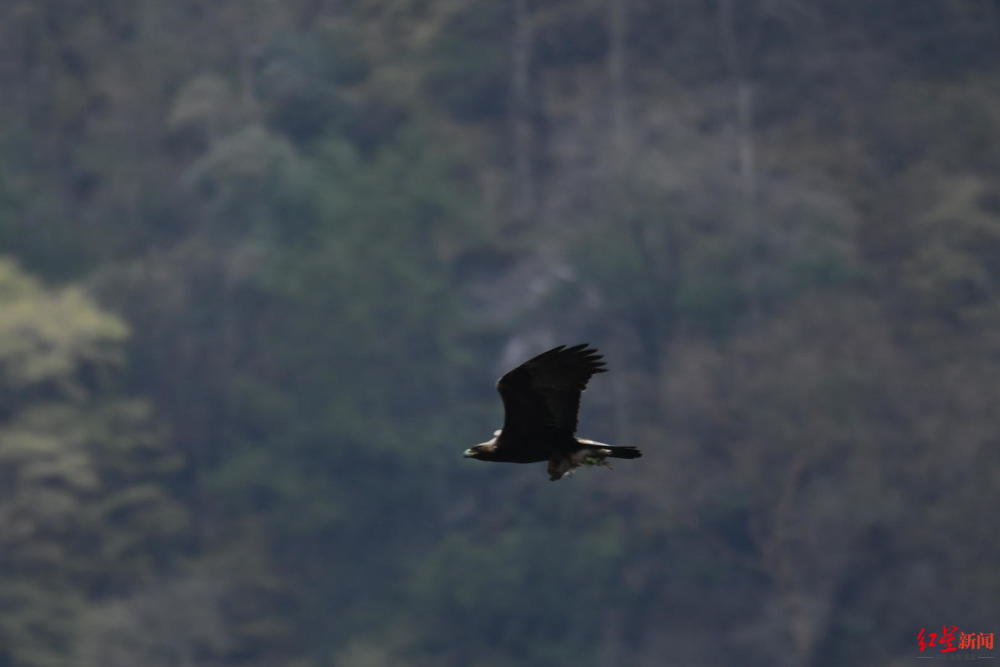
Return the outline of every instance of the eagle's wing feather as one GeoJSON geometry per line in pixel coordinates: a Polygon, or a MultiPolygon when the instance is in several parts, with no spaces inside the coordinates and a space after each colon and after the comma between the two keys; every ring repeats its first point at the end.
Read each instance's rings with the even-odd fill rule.
{"type": "Polygon", "coordinates": [[[501,377],[496,385],[505,405],[504,431],[525,435],[555,431],[559,431],[572,435],[576,430],[581,393],[586,387],[589,380],[594,374],[606,371],[602,357],[596,349],[590,348],[586,343],[571,347],[559,346],[534,357],[501,377]]]}

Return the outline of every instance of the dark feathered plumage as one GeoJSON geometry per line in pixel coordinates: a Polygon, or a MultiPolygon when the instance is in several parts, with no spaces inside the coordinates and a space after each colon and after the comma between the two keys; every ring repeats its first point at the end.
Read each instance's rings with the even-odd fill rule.
{"type": "Polygon", "coordinates": [[[606,371],[602,355],[585,343],[570,347],[560,346],[538,355],[502,376],[496,385],[505,407],[504,426],[493,439],[466,450],[465,456],[487,461],[523,463],[547,461],[550,480],[557,480],[581,465],[607,465],[605,458],[637,458],[642,455],[636,447],[618,447],[575,437],[581,394],[592,376],[606,371]]]}

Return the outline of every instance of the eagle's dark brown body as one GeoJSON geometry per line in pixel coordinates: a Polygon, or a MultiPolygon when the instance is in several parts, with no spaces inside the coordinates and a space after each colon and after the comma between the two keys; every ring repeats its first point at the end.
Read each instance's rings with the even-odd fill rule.
{"type": "Polygon", "coordinates": [[[637,458],[642,455],[636,447],[617,447],[575,437],[581,394],[594,374],[606,371],[601,355],[585,343],[571,347],[559,346],[535,357],[501,377],[497,384],[505,409],[504,426],[493,439],[466,450],[465,456],[487,461],[522,463],[548,461],[549,478],[556,481],[580,465],[607,465],[605,458],[637,458]]]}

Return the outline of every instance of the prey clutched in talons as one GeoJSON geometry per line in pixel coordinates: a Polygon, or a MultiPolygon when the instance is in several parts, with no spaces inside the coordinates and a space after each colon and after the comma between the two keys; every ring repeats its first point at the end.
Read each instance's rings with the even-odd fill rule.
{"type": "MultiPolygon", "coordinates": [[[[590,449],[582,450],[570,455],[551,459],[548,466],[548,470],[551,482],[570,475],[580,466],[598,466],[614,470],[606,457],[612,454],[612,450],[608,448],[599,448],[595,446],[590,449]]],[[[600,445],[592,441],[581,441],[593,445],[600,445]]]]}

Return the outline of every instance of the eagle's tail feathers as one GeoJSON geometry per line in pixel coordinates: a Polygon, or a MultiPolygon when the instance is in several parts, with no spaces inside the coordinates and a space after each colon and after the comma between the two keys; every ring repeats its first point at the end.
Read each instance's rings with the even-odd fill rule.
{"type": "Polygon", "coordinates": [[[633,446],[608,446],[605,448],[611,451],[607,456],[615,458],[630,459],[638,458],[642,456],[641,451],[637,448],[633,446]]]}
{"type": "Polygon", "coordinates": [[[637,447],[631,446],[614,446],[586,439],[578,438],[578,442],[603,457],[630,459],[638,458],[642,456],[641,452],[637,447]]]}

